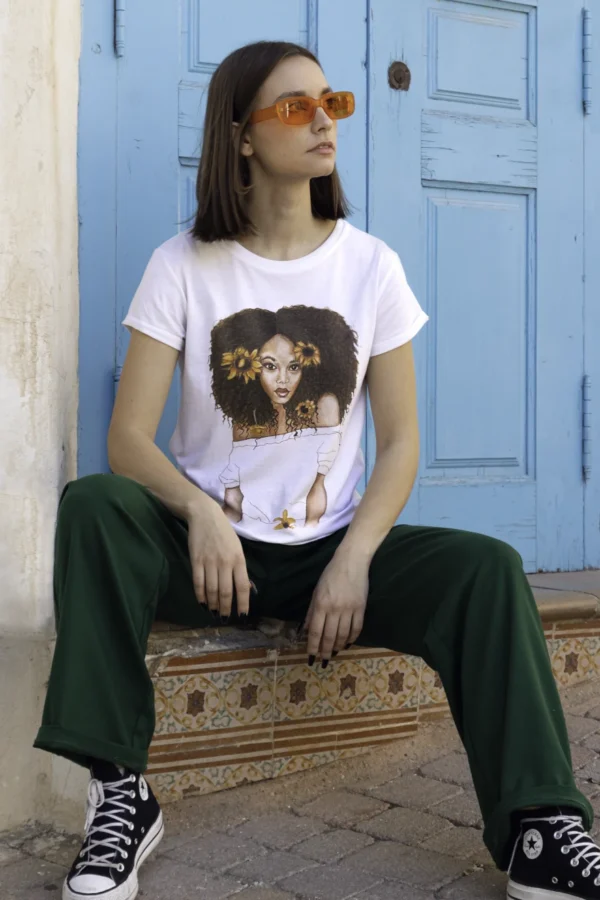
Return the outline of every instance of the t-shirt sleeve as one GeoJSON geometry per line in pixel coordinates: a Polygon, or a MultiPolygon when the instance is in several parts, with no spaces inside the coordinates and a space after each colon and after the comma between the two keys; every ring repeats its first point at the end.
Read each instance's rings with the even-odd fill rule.
{"type": "Polygon", "coordinates": [[[409,285],[399,255],[386,246],[380,262],[378,300],[374,336],[370,355],[375,356],[396,348],[412,340],[429,318],[421,307],[409,285]]]}
{"type": "Polygon", "coordinates": [[[185,341],[187,310],[185,293],[163,250],[159,247],[152,255],[125,318],[121,323],[130,329],[135,329],[178,350],[183,348],[185,341]]]}

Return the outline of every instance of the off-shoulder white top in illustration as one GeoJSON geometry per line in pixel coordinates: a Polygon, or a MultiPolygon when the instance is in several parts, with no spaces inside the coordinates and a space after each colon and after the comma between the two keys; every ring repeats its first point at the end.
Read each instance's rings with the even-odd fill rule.
{"type": "Polygon", "coordinates": [[[279,435],[239,441],[234,443],[227,466],[219,477],[226,491],[238,487],[242,495],[241,513],[243,519],[249,519],[269,530],[296,529],[307,526],[307,500],[319,477],[323,476],[326,491],[326,478],[337,455],[341,444],[341,426],[311,428],[279,435]]]}

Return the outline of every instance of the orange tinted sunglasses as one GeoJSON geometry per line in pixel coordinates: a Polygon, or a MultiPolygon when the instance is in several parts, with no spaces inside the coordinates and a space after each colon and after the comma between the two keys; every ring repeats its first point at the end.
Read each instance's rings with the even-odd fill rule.
{"type": "Polygon", "coordinates": [[[352,92],[343,91],[327,93],[318,100],[308,96],[282,98],[272,106],[253,112],[249,120],[250,124],[256,123],[277,117],[284,125],[297,126],[304,125],[313,121],[318,107],[322,107],[329,117],[334,120],[346,118],[352,115],[355,110],[355,99],[352,92]]]}

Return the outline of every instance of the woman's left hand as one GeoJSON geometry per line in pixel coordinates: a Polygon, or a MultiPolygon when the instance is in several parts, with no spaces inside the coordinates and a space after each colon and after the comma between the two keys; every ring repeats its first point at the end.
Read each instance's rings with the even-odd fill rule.
{"type": "Polygon", "coordinates": [[[308,633],[308,643],[309,665],[320,654],[325,666],[333,651],[337,652],[356,640],[362,629],[369,587],[369,564],[365,561],[358,561],[345,556],[334,557],[324,571],[315,589],[303,627],[308,633]]]}

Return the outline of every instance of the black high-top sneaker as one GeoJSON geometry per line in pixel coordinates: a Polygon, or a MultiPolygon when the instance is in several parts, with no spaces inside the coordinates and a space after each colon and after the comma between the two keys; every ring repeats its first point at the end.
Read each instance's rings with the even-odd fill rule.
{"type": "Polygon", "coordinates": [[[549,809],[531,811],[531,818],[523,813],[520,833],[515,844],[509,870],[507,897],[511,900],[600,900],[600,848],[584,829],[581,815],[574,809],[554,807],[549,809]]]}
{"type": "Polygon", "coordinates": [[[143,776],[102,761],[92,763],[85,826],[85,836],[81,851],[70,870],[63,887],[63,900],[133,900],[138,892],[138,869],[151,852],[156,848],[164,833],[163,818],[158,803],[143,776]]]}

